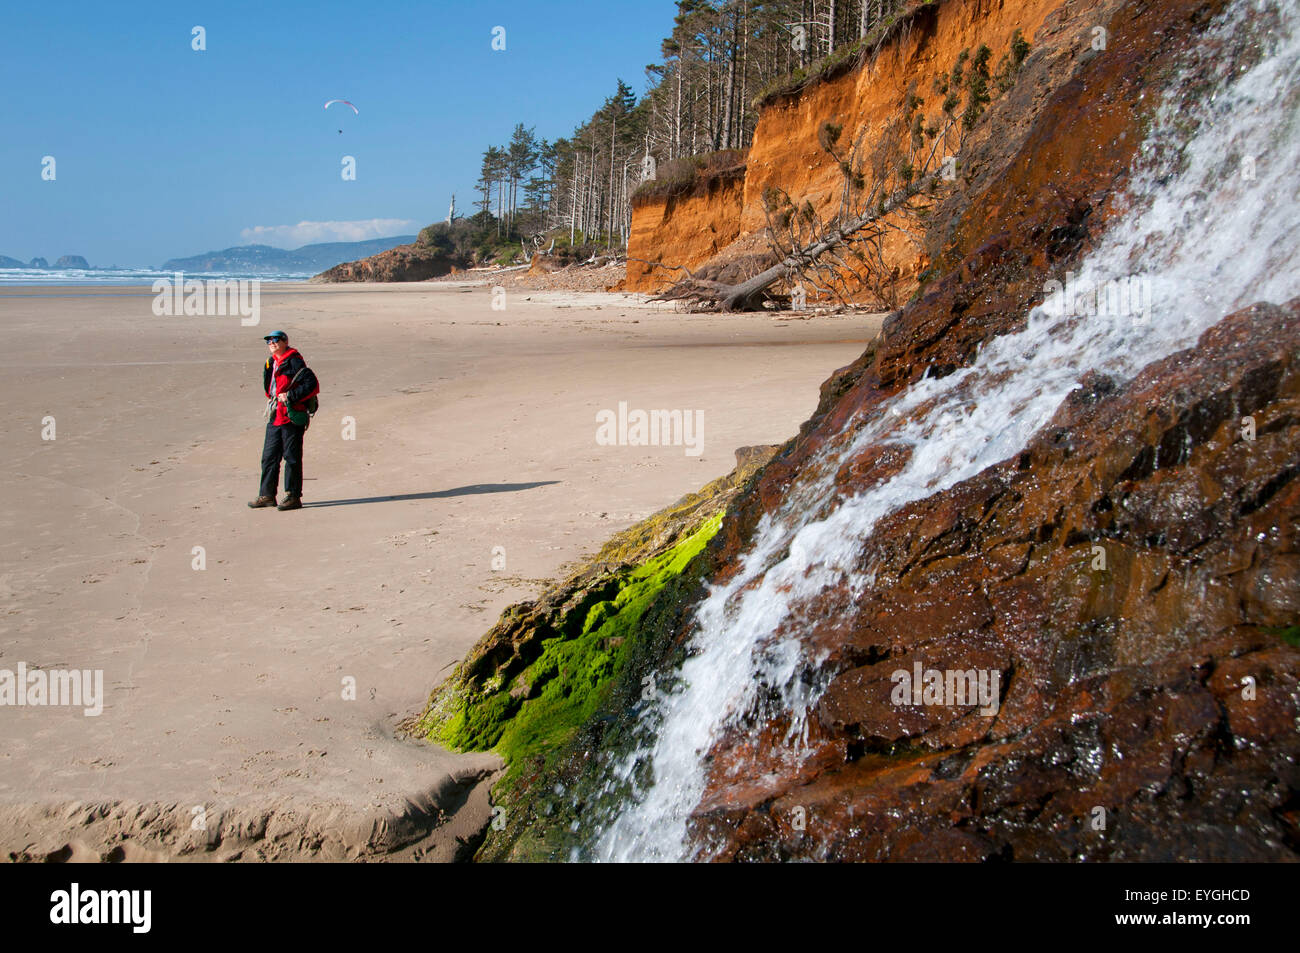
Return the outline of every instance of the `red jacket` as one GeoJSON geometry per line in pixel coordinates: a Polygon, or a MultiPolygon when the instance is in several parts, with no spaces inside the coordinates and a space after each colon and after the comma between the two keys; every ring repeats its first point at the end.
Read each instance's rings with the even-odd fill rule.
{"type": "MultiPolygon", "coordinates": [[[[278,394],[288,392],[289,402],[295,410],[306,410],[305,401],[319,392],[319,385],[313,373],[307,368],[304,360],[296,349],[290,348],[276,364],[274,358],[269,357],[264,367],[263,384],[268,399],[274,399],[278,394]],[[295,386],[289,389],[290,381],[304,369],[295,386]]],[[[285,404],[276,401],[273,424],[278,426],[290,423],[285,404]]]]}

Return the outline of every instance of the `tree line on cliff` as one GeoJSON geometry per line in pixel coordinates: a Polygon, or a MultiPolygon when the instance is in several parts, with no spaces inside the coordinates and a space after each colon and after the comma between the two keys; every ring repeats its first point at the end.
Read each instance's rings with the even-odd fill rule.
{"type": "Polygon", "coordinates": [[[473,229],[463,231],[486,257],[506,256],[539,234],[551,232],[565,251],[626,247],[637,188],[653,189],[652,181],[671,186],[691,179],[702,163],[712,169],[735,165],[751,143],[761,104],[846,65],[896,20],[908,0],[678,0],[673,27],[661,45],[661,61],[646,66],[647,90],[641,98],[620,77],[611,95],[569,136],[549,142],[520,122],[508,143],[488,146],[482,157],[473,229]]]}

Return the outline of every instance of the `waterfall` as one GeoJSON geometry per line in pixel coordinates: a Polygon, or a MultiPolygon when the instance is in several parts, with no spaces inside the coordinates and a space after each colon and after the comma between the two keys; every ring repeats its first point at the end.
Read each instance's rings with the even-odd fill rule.
{"type": "Polygon", "coordinates": [[[763,517],[733,579],[712,588],[694,611],[687,657],[672,685],[661,688],[640,719],[641,747],[608,766],[607,790],[629,791],[614,816],[593,836],[589,856],[603,860],[674,860],[706,857],[709,846],[689,842],[686,823],[706,788],[708,752],[729,726],[781,711],[792,720],[785,742],[791,758],[799,757],[802,726],[822,687],[805,676],[821,660],[805,658],[801,640],[788,634],[802,625],[801,607],[828,587],[843,585],[859,593],[872,579],[860,563],[862,545],[880,519],[903,506],[947,489],[1020,451],[1089,370],[1129,380],[1149,364],[1187,347],[1224,316],[1257,301],[1285,302],[1300,292],[1300,137],[1300,63],[1295,4],[1289,0],[1236,0],[1202,35],[1182,77],[1173,82],[1156,114],[1129,187],[1125,213],[1115,219],[1066,287],[1028,315],[1025,330],[988,341],[972,365],[940,379],[921,379],[867,419],[853,419],[836,439],[826,443],[786,493],[779,511],[763,517]],[[833,481],[840,466],[870,445],[885,442],[906,445],[911,457],[898,475],[853,497],[842,497],[833,481]],[[1209,72],[1214,80],[1198,102],[1187,92],[1209,72]]]}

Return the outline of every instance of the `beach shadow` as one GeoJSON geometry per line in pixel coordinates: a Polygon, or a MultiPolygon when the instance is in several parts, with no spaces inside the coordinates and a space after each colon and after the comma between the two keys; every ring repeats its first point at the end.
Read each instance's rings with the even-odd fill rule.
{"type": "Polygon", "coordinates": [[[506,484],[475,484],[440,491],[336,500],[315,502],[303,502],[303,508],[316,508],[332,506],[364,504],[368,503],[409,501],[494,493],[515,492],[558,483],[561,481],[539,481],[537,482],[506,484]]]}

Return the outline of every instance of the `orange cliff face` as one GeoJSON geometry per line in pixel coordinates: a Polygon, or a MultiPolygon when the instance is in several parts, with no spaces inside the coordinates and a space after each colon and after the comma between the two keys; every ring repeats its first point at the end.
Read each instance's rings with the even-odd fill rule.
{"type": "MultiPolygon", "coordinates": [[[[939,114],[940,97],[931,86],[936,77],[950,73],[963,49],[973,53],[982,44],[991,47],[993,67],[1007,51],[1017,30],[1036,48],[1035,35],[1049,15],[1062,6],[1061,0],[947,0],[913,9],[908,20],[866,65],[774,100],[763,108],[748,155],[743,183],[730,183],[716,193],[674,201],[651,200],[633,208],[626,291],[659,291],[681,276],[681,272],[632,262],[633,257],[692,268],[706,261],[732,241],[761,232],[767,227],[762,195],[767,188],[783,189],[798,206],[810,201],[824,219],[836,214],[844,180],[836,163],[819,145],[818,132],[826,121],[842,125],[841,148],[847,150],[862,135],[864,151],[870,145],[872,134],[900,114],[910,85],[925,102],[922,108],[928,121],[939,114]]],[[[897,233],[885,247],[887,260],[905,280],[914,277],[926,263],[917,242],[897,233]]],[[[1078,29],[1087,33],[1082,17],[1078,29]]]]}
{"type": "Polygon", "coordinates": [[[713,178],[694,193],[663,197],[657,196],[639,200],[634,204],[628,247],[627,278],[621,290],[636,292],[660,291],[684,275],[679,269],[648,263],[656,262],[690,268],[712,257],[736,240],[740,234],[744,188],[743,178],[713,178]]]}

